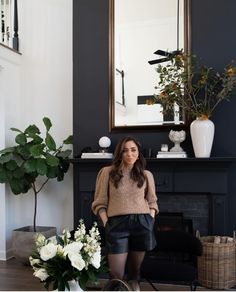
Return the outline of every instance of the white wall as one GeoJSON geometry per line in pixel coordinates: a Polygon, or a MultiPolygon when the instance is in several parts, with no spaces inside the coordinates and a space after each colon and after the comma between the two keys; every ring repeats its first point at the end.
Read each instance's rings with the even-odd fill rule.
{"type": "MultiPolygon", "coordinates": [[[[1,148],[10,145],[14,140],[14,135],[8,128],[13,127],[24,129],[30,124],[35,124],[44,129],[42,118],[47,115],[51,120],[53,125],[51,132],[57,143],[61,143],[68,135],[72,134],[72,0],[19,0],[18,4],[20,48],[21,56],[17,54],[18,65],[12,65],[10,61],[3,63],[2,50],[8,50],[0,47],[0,63],[5,68],[0,71],[0,80],[4,75],[4,82],[0,82],[1,99],[5,100],[3,128],[5,135],[5,143],[1,144],[1,148]]],[[[37,225],[57,226],[59,233],[64,227],[73,228],[73,199],[72,166],[62,182],[51,180],[39,195],[37,225]]],[[[6,244],[5,257],[11,251],[11,231],[15,228],[27,225],[32,225],[33,217],[33,197],[32,193],[17,196],[13,195],[7,186],[5,194],[5,217],[1,219],[0,227],[5,219],[5,230],[6,244]]],[[[4,258],[4,245],[0,244],[0,258],[4,258]]],[[[5,191],[0,189],[0,197],[5,191]]],[[[7,52],[11,55],[15,53],[7,52]]]]}

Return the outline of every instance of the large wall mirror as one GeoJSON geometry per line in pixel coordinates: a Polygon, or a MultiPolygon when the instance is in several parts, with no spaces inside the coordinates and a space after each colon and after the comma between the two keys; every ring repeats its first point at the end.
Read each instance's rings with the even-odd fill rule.
{"type": "Polygon", "coordinates": [[[186,122],[184,113],[176,110],[173,114],[166,116],[162,114],[162,108],[160,104],[150,105],[146,105],[146,100],[157,93],[155,87],[158,83],[159,76],[155,69],[158,64],[150,64],[154,59],[164,58],[154,53],[158,50],[169,52],[181,50],[190,54],[190,0],[110,0],[110,49],[109,64],[110,76],[109,80],[110,110],[110,130],[122,129],[120,130],[163,128],[173,127],[176,128],[183,126],[186,122]]]}

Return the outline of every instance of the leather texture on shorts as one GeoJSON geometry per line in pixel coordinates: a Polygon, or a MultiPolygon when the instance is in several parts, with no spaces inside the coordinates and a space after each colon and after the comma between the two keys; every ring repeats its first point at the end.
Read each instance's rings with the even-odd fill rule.
{"type": "Polygon", "coordinates": [[[153,228],[155,219],[149,214],[132,214],[128,215],[125,215],[109,217],[105,227],[106,241],[106,245],[108,253],[112,254],[125,253],[129,251],[148,251],[153,249],[156,245],[155,234],[154,236],[153,228]]]}

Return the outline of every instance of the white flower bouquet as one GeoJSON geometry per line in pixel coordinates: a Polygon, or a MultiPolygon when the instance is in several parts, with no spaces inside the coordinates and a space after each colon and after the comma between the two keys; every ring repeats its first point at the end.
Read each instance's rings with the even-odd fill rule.
{"type": "Polygon", "coordinates": [[[74,234],[74,239],[71,238],[71,234],[68,230],[64,230],[62,236],[57,236],[47,239],[42,234],[38,233],[35,238],[36,249],[32,254],[29,259],[34,271],[34,276],[38,277],[43,282],[46,289],[48,290],[51,283],[53,285],[52,289],[57,289],[63,291],[66,289],[70,290],[68,282],[74,280],[78,281],[81,288],[84,290],[87,282],[96,283],[98,274],[101,272],[105,272],[108,270],[104,259],[101,255],[101,250],[100,235],[96,221],[87,234],[86,232],[86,228],[82,219],[81,219],[78,227],[74,234]]]}

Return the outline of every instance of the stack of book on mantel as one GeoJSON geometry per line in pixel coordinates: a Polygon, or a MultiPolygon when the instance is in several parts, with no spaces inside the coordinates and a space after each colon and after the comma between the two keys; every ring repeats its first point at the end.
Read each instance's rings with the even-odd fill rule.
{"type": "Polygon", "coordinates": [[[158,153],[156,157],[157,158],[187,158],[187,156],[186,152],[182,151],[183,152],[178,152],[162,151],[158,151],[158,153]]]}
{"type": "Polygon", "coordinates": [[[113,153],[103,152],[89,153],[89,152],[87,153],[82,153],[81,158],[86,159],[112,159],[113,157],[113,153]]]}

